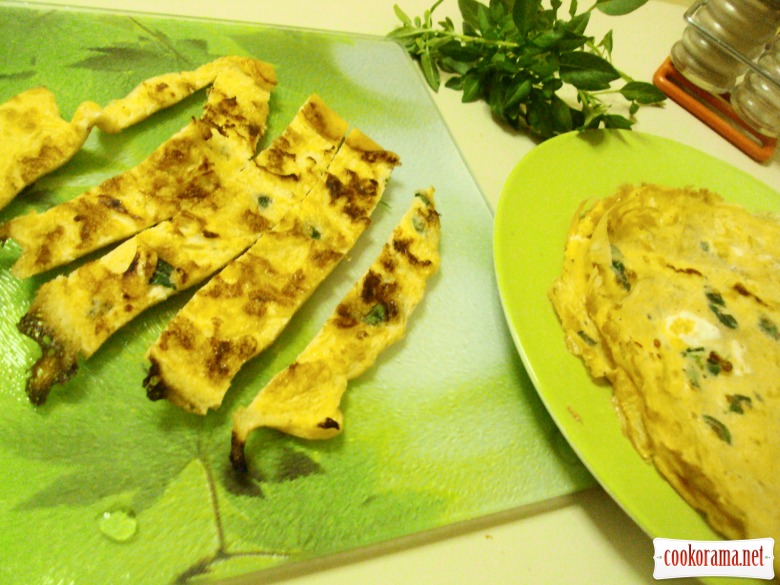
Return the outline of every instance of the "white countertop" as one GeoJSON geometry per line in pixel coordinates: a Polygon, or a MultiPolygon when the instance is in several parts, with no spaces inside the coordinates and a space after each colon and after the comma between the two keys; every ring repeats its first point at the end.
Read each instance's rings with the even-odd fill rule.
{"type": "MultiPolygon", "coordinates": [[[[565,498],[398,542],[390,552],[358,551],[302,569],[296,568],[268,575],[272,582],[323,585],[418,583],[455,585],[475,583],[496,585],[522,583],[632,584],[653,582],[652,540],[598,487],[565,498]]],[[[339,31],[384,35],[398,25],[392,0],[70,0],[48,0],[52,3],[236,20],[339,31]]],[[[492,121],[485,103],[461,104],[460,94],[444,88],[432,96],[490,206],[495,209],[505,179],[519,160],[536,145],[529,137],[502,129],[492,121]]],[[[633,14],[610,18],[595,12],[587,32],[597,37],[611,28],[614,32],[614,64],[638,80],[649,81],[684,29],[683,14],[690,2],[677,0],[652,0],[633,14]]],[[[780,150],[765,164],[755,162],[669,99],[663,108],[643,108],[634,129],[678,140],[725,161],[751,174],[776,189],[780,188],[780,150]]],[[[420,15],[433,4],[433,0],[396,0],[409,16],[420,15]]],[[[461,23],[456,0],[446,0],[435,12],[436,20],[448,16],[461,23]]]]}

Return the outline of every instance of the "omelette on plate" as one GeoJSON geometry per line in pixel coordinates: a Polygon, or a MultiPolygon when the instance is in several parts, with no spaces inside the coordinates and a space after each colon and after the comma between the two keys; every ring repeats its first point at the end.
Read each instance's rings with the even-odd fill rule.
{"type": "Polygon", "coordinates": [[[752,213],[708,191],[646,185],[623,188],[614,195],[577,210],[568,235],[562,274],[550,288],[550,298],[563,326],[567,348],[581,358],[594,378],[606,378],[613,387],[613,402],[625,433],[639,453],[720,533],[731,539],[772,537],[780,542],[780,222],[776,216],[752,213]]]}

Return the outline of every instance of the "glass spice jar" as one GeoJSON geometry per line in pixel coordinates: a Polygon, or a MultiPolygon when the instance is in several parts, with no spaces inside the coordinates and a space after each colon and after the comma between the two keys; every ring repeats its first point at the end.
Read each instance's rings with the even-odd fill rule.
{"type": "Polygon", "coordinates": [[[672,47],[670,58],[677,71],[697,86],[714,94],[726,93],[734,87],[737,80],[748,68],[744,61],[733,55],[734,50],[744,58],[751,61],[758,57],[766,45],[776,35],[780,21],[780,0],[702,0],[692,7],[690,23],[686,28],[681,39],[672,47]]]}
{"type": "Polygon", "coordinates": [[[731,94],[731,105],[740,117],[758,131],[769,137],[780,137],[780,35],[777,35],[768,49],[759,57],[755,70],[751,68],[733,90],[731,94]]]}

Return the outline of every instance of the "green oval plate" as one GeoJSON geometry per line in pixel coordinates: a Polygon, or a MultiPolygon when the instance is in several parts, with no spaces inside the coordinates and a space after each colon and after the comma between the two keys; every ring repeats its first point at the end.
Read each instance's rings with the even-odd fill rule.
{"type": "Polygon", "coordinates": [[[559,428],[597,480],[639,526],[652,537],[709,540],[721,539],[690,506],[638,455],[622,433],[611,403],[611,387],[595,384],[580,361],[566,350],[562,330],[547,296],[548,288],[561,271],[566,235],[576,209],[583,200],[610,196],[621,184],[649,182],[673,186],[703,186],[753,210],[780,210],[780,195],[765,184],[719,160],[678,142],[637,132],[612,130],[565,134],[541,144],[524,157],[509,176],[499,200],[494,225],[494,249],[495,267],[502,304],[514,341],[536,389],[559,428]]]}

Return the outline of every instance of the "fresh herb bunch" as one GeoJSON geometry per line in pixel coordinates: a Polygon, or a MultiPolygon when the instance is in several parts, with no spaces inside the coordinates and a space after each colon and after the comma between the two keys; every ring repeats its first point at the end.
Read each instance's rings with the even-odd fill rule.
{"type": "Polygon", "coordinates": [[[651,83],[636,81],[613,67],[611,56],[613,45],[611,30],[599,42],[585,33],[593,9],[614,16],[627,14],[643,5],[648,0],[597,0],[588,10],[578,13],[577,0],[571,0],[567,18],[559,16],[562,0],[552,0],[549,8],[544,7],[541,0],[490,0],[487,5],[475,0],[457,0],[463,20],[462,33],[456,33],[454,22],[448,18],[433,25],[433,12],[444,0],[439,0],[421,17],[411,18],[396,4],[394,10],[402,25],[387,35],[398,40],[414,58],[418,59],[425,78],[434,91],[439,91],[443,73],[448,76],[445,86],[462,92],[462,102],[470,102],[482,99],[489,105],[494,116],[515,129],[525,129],[543,139],[573,130],[597,128],[631,128],[640,105],[659,104],[666,96],[651,83]],[[620,93],[628,102],[628,116],[610,113],[610,105],[601,98],[606,93],[620,93]],[[577,91],[567,102],[561,96],[567,85],[577,91]],[[618,79],[624,82],[618,90],[611,87],[618,79]]]}

